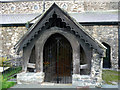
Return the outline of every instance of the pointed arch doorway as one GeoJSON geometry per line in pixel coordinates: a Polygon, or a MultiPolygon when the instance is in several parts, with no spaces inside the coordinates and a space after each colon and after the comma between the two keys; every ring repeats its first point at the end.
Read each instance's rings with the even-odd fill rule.
{"type": "Polygon", "coordinates": [[[57,33],[52,35],[47,39],[47,40],[44,46],[43,55],[43,70],[45,73],[45,82],[60,83],[72,83],[72,48],[69,42],[63,35],[57,33]]]}
{"type": "Polygon", "coordinates": [[[110,58],[111,53],[111,49],[109,45],[107,43],[103,42],[102,44],[107,48],[106,51],[106,57],[103,58],[103,68],[111,68],[111,56],[110,58]]]}

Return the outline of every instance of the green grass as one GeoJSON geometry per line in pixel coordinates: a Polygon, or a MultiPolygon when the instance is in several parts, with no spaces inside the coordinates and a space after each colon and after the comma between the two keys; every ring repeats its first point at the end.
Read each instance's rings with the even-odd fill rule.
{"type": "Polygon", "coordinates": [[[118,77],[120,73],[120,72],[111,70],[103,70],[102,77],[106,84],[113,84],[110,82],[118,82],[118,78],[120,78],[120,77],[118,77]],[[118,73],[119,73],[119,74],[118,75],[118,73]]]}
{"type": "Polygon", "coordinates": [[[18,67],[13,70],[13,69],[8,70],[5,74],[1,75],[0,78],[2,82],[2,90],[4,90],[13,86],[17,83],[15,82],[9,82],[11,81],[8,82],[9,79],[13,79],[15,77],[10,77],[15,74],[16,74],[21,71],[21,67],[18,67]]]}
{"type": "Polygon", "coordinates": [[[4,79],[9,80],[7,79],[11,79],[10,76],[14,74],[16,74],[21,71],[22,68],[21,67],[17,67],[17,68],[12,69],[14,68],[12,68],[4,74],[3,73],[4,79]]]}
{"type": "Polygon", "coordinates": [[[3,79],[2,80],[2,90],[4,90],[13,86],[17,83],[15,82],[9,82],[3,79]]]}

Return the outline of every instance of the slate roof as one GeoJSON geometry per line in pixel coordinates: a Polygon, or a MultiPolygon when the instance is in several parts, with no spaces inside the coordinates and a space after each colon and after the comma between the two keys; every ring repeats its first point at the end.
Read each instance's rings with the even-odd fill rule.
{"type": "MultiPolygon", "coordinates": [[[[83,22],[81,23],[90,22],[118,22],[118,11],[108,11],[104,12],[89,12],[75,13],[69,13],[70,16],[74,18],[77,22],[83,22]]],[[[1,16],[0,19],[0,24],[24,24],[38,16],[40,16],[40,13],[35,13],[31,14],[6,14],[0,15],[1,16]]],[[[35,20],[31,23],[35,23],[36,20],[37,22],[37,19],[35,20]]]]}
{"type": "Polygon", "coordinates": [[[1,15],[0,22],[0,24],[24,24],[33,19],[39,15],[41,14],[4,14],[6,15],[1,15]]]}

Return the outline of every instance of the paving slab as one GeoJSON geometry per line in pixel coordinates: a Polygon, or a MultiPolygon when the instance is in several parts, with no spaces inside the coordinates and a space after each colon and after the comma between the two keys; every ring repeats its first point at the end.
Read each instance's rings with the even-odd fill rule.
{"type": "Polygon", "coordinates": [[[10,88],[76,88],[76,86],[70,85],[62,85],[64,84],[60,85],[51,85],[53,84],[49,85],[45,85],[33,84],[18,84],[13,87],[10,88]]]}
{"type": "MultiPolygon", "coordinates": [[[[59,85],[55,84],[57,85],[50,84],[52,85],[49,85],[45,84],[47,85],[43,84],[44,85],[36,84],[18,84],[13,87],[10,88],[83,88],[81,87],[74,86],[71,84],[57,84],[59,85]]],[[[118,90],[118,85],[112,85],[104,84],[104,86],[103,84],[101,88],[117,88],[118,90]]],[[[82,87],[85,88],[94,88],[92,87],[82,87]]]]}
{"type": "Polygon", "coordinates": [[[106,84],[102,85],[102,88],[118,88],[118,85],[111,85],[106,84]]]}

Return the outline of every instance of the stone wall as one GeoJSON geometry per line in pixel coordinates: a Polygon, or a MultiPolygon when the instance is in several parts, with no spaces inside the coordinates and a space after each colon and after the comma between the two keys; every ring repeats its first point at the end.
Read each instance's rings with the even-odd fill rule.
{"type": "Polygon", "coordinates": [[[44,82],[44,75],[45,77],[44,73],[41,72],[37,73],[27,73],[23,72],[18,74],[17,75],[17,84],[40,84],[44,82]]]}
{"type": "Polygon", "coordinates": [[[102,42],[106,43],[110,46],[111,50],[111,62],[112,68],[117,68],[118,66],[118,26],[111,26],[113,25],[109,26],[105,26],[99,25],[101,26],[94,25],[96,26],[85,26],[85,27],[90,34],[95,38],[102,42]]]}
{"type": "MultiPolygon", "coordinates": [[[[98,11],[113,10],[117,10],[118,8],[118,2],[115,2],[111,0],[109,0],[105,2],[95,1],[97,2],[83,0],[77,1],[79,0],[73,0],[67,1],[69,0],[57,1],[48,1],[46,0],[46,4],[45,4],[46,9],[47,9],[55,2],[62,8],[66,10],[68,12],[76,12],[93,11],[98,11]]],[[[111,46],[111,58],[112,68],[117,68],[118,58],[118,26],[104,26],[100,25],[102,26],[86,26],[84,27],[88,29],[87,31],[95,38],[96,38],[102,42],[104,42],[111,46]]],[[[3,56],[10,55],[14,56],[15,55],[14,52],[13,47],[18,40],[22,37],[27,30],[25,27],[0,27],[0,41],[3,41],[1,42],[0,43],[0,55],[3,56]]],[[[43,1],[32,1],[30,2],[14,2],[4,3],[0,3],[0,7],[1,7],[0,13],[5,14],[10,14],[27,13],[25,14],[32,13],[42,13],[43,7],[43,1]]]]}
{"type": "Polygon", "coordinates": [[[102,81],[102,66],[103,60],[97,52],[93,49],[93,53],[91,63],[91,74],[89,75],[85,75],[73,74],[72,77],[72,84],[78,86],[92,86],[101,87],[102,81]]]}
{"type": "MultiPolygon", "coordinates": [[[[118,2],[113,2],[115,1],[109,2],[111,1],[107,2],[85,2],[84,5],[84,10],[87,11],[97,11],[100,10],[98,11],[104,10],[102,11],[107,10],[117,10],[118,8],[118,2]]],[[[102,1],[103,0],[101,0],[101,1],[102,1]]]]}
{"type": "MultiPolygon", "coordinates": [[[[73,72],[72,79],[72,85],[76,86],[77,87],[82,87],[86,86],[94,88],[95,87],[101,87],[102,83],[102,61],[103,61],[99,54],[96,52],[97,51],[93,49],[93,53],[91,63],[92,63],[91,68],[91,73],[90,75],[86,75],[74,74],[73,72]]],[[[33,73],[29,72],[23,72],[18,74],[17,75],[17,84],[39,84],[43,85],[45,81],[45,76],[46,78],[50,77],[45,75],[47,75],[47,71],[46,73],[42,72],[36,72],[38,73],[32,72],[33,73]]],[[[51,82],[47,84],[53,85],[57,84],[55,83],[51,82]]],[[[75,67],[76,65],[78,63],[75,63],[75,67]]],[[[55,77],[54,75],[53,77],[55,77]]]]}
{"type": "MultiPolygon", "coordinates": [[[[102,42],[104,42],[108,44],[109,46],[110,44],[111,50],[111,60],[112,68],[117,68],[118,64],[118,26],[98,26],[94,25],[96,26],[83,26],[86,28],[86,32],[87,31],[95,38],[101,41],[102,42]]],[[[10,55],[14,56],[15,54],[13,48],[17,41],[24,35],[27,30],[25,27],[0,27],[1,30],[0,35],[0,40],[3,42],[0,42],[1,47],[0,48],[0,55],[1,55],[5,56],[10,55]]]]}
{"type": "MultiPolygon", "coordinates": [[[[45,9],[48,9],[54,2],[60,6],[60,7],[64,9],[68,12],[77,12],[92,11],[97,11],[112,10],[117,10],[118,8],[118,2],[111,1],[109,0],[105,2],[97,1],[91,2],[90,0],[89,2],[85,0],[79,0],[81,1],[76,0],[72,0],[68,1],[68,0],[61,1],[57,0],[59,1],[46,1],[45,4],[45,9]]],[[[42,13],[43,9],[43,1],[30,1],[32,2],[28,1],[30,2],[14,2],[4,3],[0,3],[0,5],[2,9],[1,11],[0,9],[0,13],[5,14],[11,14],[26,13],[42,13]]]]}
{"type": "Polygon", "coordinates": [[[24,35],[27,30],[26,27],[0,27],[1,32],[0,33],[0,39],[1,43],[0,54],[2,56],[15,56],[15,50],[13,49],[15,44],[16,44],[19,39],[24,35]]]}

